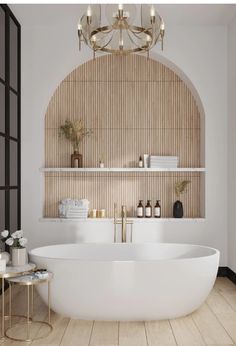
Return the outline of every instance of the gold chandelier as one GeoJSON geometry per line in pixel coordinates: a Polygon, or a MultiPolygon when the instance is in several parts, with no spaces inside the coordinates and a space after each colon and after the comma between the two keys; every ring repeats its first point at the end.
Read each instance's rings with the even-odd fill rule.
{"type": "Polygon", "coordinates": [[[162,18],[155,9],[153,5],[141,5],[138,8],[136,5],[132,4],[119,5],[109,4],[103,6],[95,4],[88,6],[87,11],[81,18],[78,25],[79,49],[81,49],[81,42],[83,42],[93,50],[94,56],[96,52],[101,51],[109,53],[122,55],[139,52],[146,52],[149,56],[149,51],[159,42],[161,43],[161,47],[163,51],[163,42],[165,30],[164,22],[162,18]],[[137,17],[140,20],[137,22],[137,17]]]}

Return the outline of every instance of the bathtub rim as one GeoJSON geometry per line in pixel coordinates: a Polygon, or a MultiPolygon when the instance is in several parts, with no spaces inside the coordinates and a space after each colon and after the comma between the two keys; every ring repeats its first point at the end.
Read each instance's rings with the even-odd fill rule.
{"type": "Polygon", "coordinates": [[[215,248],[203,245],[184,243],[160,243],[154,242],[136,243],[130,244],[132,243],[115,243],[116,244],[124,246],[131,245],[137,245],[146,244],[144,245],[153,244],[180,245],[186,245],[192,247],[199,247],[211,250],[214,252],[207,255],[196,257],[177,258],[155,259],[141,259],[143,260],[135,259],[124,259],[126,260],[118,259],[113,260],[109,259],[105,260],[95,259],[83,259],[79,258],[51,257],[40,255],[33,253],[33,251],[43,248],[48,247],[72,245],[98,245],[96,246],[103,245],[113,245],[114,243],[104,243],[90,242],[84,243],[68,243],[49,245],[39,247],[32,249],[28,252],[29,256],[34,256],[45,259],[50,260],[77,261],[82,262],[86,262],[93,263],[91,262],[108,263],[152,263],[164,261],[187,261],[185,260],[191,261],[210,258],[216,256],[220,259],[220,251],[215,248]]]}

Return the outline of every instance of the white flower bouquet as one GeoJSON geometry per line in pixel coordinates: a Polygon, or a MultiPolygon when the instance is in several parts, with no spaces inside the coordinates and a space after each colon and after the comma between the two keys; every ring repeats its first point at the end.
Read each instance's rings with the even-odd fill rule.
{"type": "Polygon", "coordinates": [[[11,234],[10,233],[8,230],[5,230],[1,232],[1,240],[7,245],[11,247],[18,248],[25,248],[25,247],[27,243],[27,239],[23,237],[23,232],[22,230],[18,230],[11,234]]]}

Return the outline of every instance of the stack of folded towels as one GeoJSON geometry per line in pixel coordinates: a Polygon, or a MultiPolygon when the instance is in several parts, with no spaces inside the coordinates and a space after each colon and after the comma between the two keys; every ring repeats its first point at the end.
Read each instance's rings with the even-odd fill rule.
{"type": "Polygon", "coordinates": [[[178,157],[176,156],[156,156],[150,155],[149,160],[149,164],[150,168],[177,168],[178,166],[178,157]]]}
{"type": "Polygon", "coordinates": [[[64,199],[60,201],[59,208],[59,216],[63,218],[69,218],[84,219],[88,217],[89,207],[89,201],[86,199],[82,199],[78,200],[74,199],[64,199]]]}

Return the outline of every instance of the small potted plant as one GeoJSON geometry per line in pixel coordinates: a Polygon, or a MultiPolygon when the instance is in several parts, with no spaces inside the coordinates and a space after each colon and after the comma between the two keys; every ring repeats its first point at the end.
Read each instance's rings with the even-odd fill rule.
{"type": "Polygon", "coordinates": [[[175,184],[175,192],[177,197],[177,201],[175,201],[173,208],[173,214],[174,218],[182,218],[184,213],[183,210],[183,205],[181,201],[179,199],[181,194],[183,194],[186,190],[187,185],[191,182],[188,180],[182,180],[184,181],[180,181],[175,184]]]}
{"type": "Polygon", "coordinates": [[[60,135],[63,136],[71,142],[73,147],[74,152],[71,156],[71,167],[73,168],[78,167],[82,167],[82,156],[79,152],[81,143],[84,137],[88,136],[92,134],[92,130],[90,129],[85,128],[84,122],[81,119],[79,120],[72,121],[68,119],[65,122],[65,124],[60,126],[60,135]]]}
{"type": "Polygon", "coordinates": [[[7,245],[11,247],[12,265],[13,266],[21,266],[27,264],[28,260],[27,256],[27,252],[25,246],[27,243],[27,239],[23,237],[23,232],[22,230],[18,230],[11,234],[10,235],[9,231],[6,230],[1,233],[2,238],[1,240],[7,245]]]}
{"type": "Polygon", "coordinates": [[[104,160],[104,155],[102,154],[99,159],[99,166],[100,168],[104,168],[105,167],[104,160]]]}

